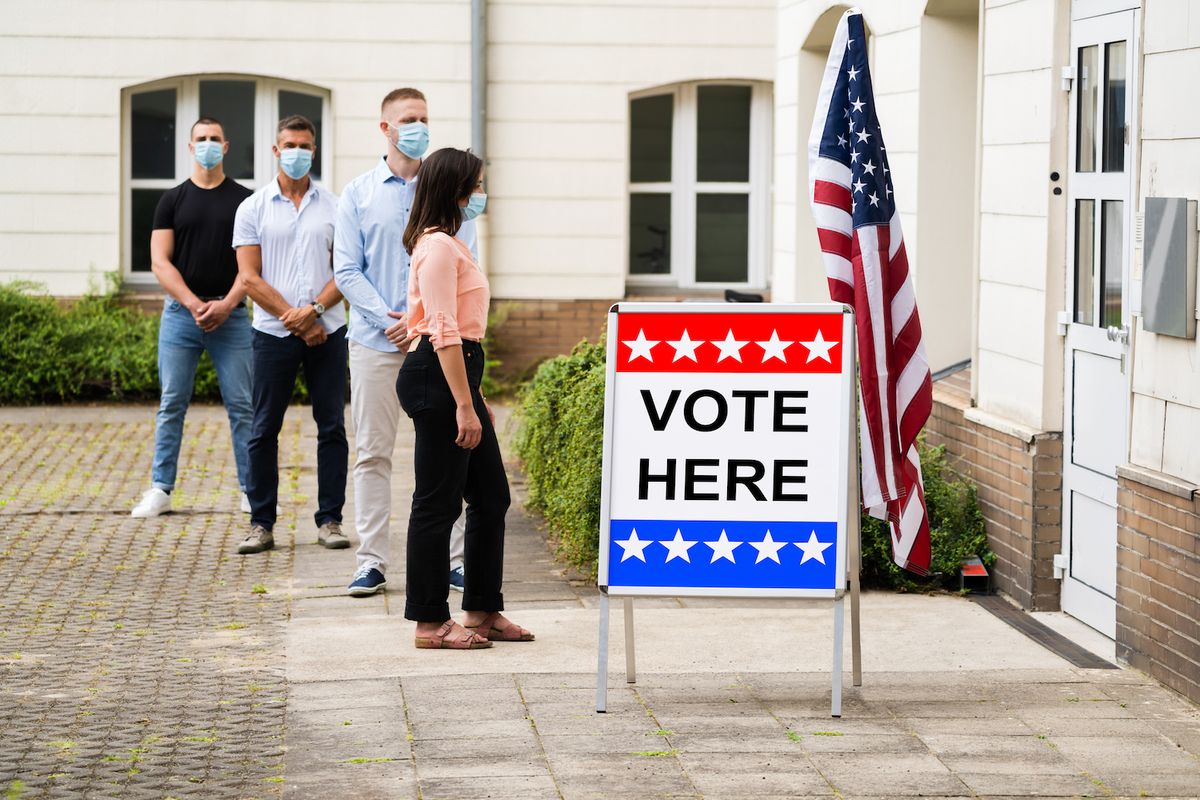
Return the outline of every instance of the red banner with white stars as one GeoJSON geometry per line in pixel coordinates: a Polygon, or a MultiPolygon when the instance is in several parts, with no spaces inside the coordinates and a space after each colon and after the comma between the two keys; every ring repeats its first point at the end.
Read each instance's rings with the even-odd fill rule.
{"type": "Polygon", "coordinates": [[[741,373],[840,373],[842,368],[841,343],[843,314],[701,313],[623,313],[618,316],[618,357],[615,369],[619,372],[741,373]]]}

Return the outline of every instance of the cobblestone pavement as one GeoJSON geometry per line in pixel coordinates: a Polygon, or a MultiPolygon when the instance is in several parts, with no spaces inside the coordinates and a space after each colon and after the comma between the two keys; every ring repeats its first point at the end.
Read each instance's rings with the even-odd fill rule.
{"type": "MultiPolygon", "coordinates": [[[[146,406],[0,410],[0,795],[9,798],[263,798],[280,797],[286,692],[281,645],[288,604],[284,587],[292,556],[288,526],[296,518],[287,501],[276,534],[283,546],[267,556],[247,560],[234,549],[245,531],[225,416],[221,408],[193,407],[186,426],[174,513],[156,519],[132,520],[127,512],[149,483],[154,411],[146,406]]],[[[301,424],[293,417],[283,437],[283,463],[290,463],[301,424]]],[[[284,489],[294,489],[303,466],[290,470],[284,489]]]]}

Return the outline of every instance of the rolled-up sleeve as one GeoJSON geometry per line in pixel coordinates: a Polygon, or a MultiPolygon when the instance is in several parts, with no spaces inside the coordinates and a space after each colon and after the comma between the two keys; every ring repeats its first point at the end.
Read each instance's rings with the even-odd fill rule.
{"type": "Polygon", "coordinates": [[[457,259],[451,242],[438,236],[430,236],[413,254],[413,268],[431,342],[435,350],[449,346],[462,344],[457,317],[457,259]]]}
{"type": "Polygon", "coordinates": [[[365,262],[363,234],[360,225],[357,199],[352,189],[348,187],[339,200],[334,233],[334,279],[339,290],[346,299],[370,325],[381,330],[389,327],[396,321],[386,315],[390,308],[364,274],[365,262]]]}

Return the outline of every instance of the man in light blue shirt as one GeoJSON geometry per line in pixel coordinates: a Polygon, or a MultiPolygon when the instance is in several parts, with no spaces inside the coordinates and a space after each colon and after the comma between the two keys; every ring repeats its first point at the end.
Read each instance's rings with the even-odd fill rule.
{"type": "Polygon", "coordinates": [[[295,114],[279,122],[274,153],[280,163],[277,177],[241,203],[235,219],[233,240],[241,279],[254,303],[253,340],[253,391],[254,415],[248,449],[250,473],[247,490],[251,508],[251,531],[237,549],[242,555],[272,549],[278,489],[278,436],[295,387],[297,371],[303,367],[318,433],[317,446],[318,507],[315,514],[318,543],[332,550],[349,547],[341,528],[347,473],[348,448],[344,424],[346,377],[346,319],[341,296],[334,282],[331,261],[337,196],[312,181],[309,175],[315,150],[315,128],[309,119],[295,114]]]}
{"type": "MultiPolygon", "coordinates": [[[[421,159],[428,147],[428,114],[425,96],[414,88],[392,90],[383,100],[379,128],[387,142],[387,155],[344,188],[338,207],[333,262],[336,284],[350,304],[349,359],[351,378],[351,408],[355,427],[357,456],[354,467],[355,523],[361,541],[357,553],[358,569],[347,591],[354,596],[371,595],[385,587],[388,561],[392,458],[400,412],[395,385],[408,340],[406,323],[407,287],[410,259],[401,239],[408,221],[421,159]]],[[[451,543],[451,587],[462,590],[462,529],[457,524],[451,543]]],[[[475,225],[467,221],[457,235],[477,257],[475,225]]]]}

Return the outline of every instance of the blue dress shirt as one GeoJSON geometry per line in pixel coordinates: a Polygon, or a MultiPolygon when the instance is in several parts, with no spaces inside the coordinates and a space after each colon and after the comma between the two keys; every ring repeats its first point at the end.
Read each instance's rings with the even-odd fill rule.
{"type": "MultiPolygon", "coordinates": [[[[397,322],[387,315],[387,311],[405,311],[407,307],[407,285],[411,258],[404,248],[402,238],[410,216],[416,180],[407,181],[394,175],[383,157],[374,169],[359,176],[345,187],[339,201],[334,236],[334,275],[337,286],[351,306],[348,339],[378,351],[397,352],[396,348],[387,339],[383,331],[397,322]]],[[[466,221],[456,236],[466,244],[477,262],[476,230],[474,221],[466,221]]]]}

